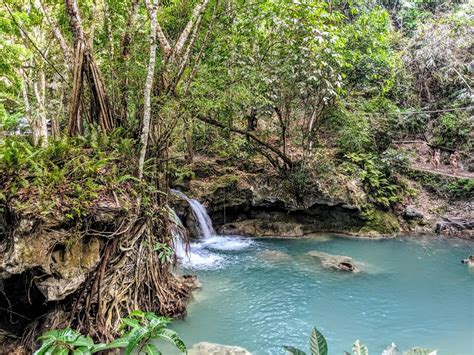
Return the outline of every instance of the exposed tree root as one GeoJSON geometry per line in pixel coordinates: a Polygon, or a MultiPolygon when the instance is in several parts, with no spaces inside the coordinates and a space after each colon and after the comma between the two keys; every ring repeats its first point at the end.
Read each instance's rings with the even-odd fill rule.
{"type": "Polygon", "coordinates": [[[139,309],[155,312],[159,314],[175,317],[181,317],[185,315],[186,309],[186,301],[190,293],[189,288],[178,280],[170,273],[168,264],[161,264],[155,246],[159,243],[171,244],[167,219],[154,217],[133,218],[123,228],[128,232],[123,233],[118,231],[116,236],[108,241],[104,249],[101,261],[96,272],[92,273],[82,289],[74,298],[70,315],[71,326],[102,341],[109,341],[117,335],[117,330],[122,317],[134,310],[139,309]]]}
{"type": "Polygon", "coordinates": [[[123,217],[115,219],[112,223],[83,223],[79,236],[84,244],[88,238],[101,238],[100,261],[94,269],[89,272],[81,286],[64,300],[46,303],[32,280],[44,274],[39,268],[25,271],[21,276],[23,281],[19,287],[27,293],[19,295],[20,291],[11,289],[8,295],[4,292],[4,299],[16,297],[16,305],[23,301],[25,307],[6,310],[13,318],[10,322],[12,332],[9,343],[20,345],[27,351],[33,351],[36,345],[36,339],[46,329],[71,327],[102,342],[109,341],[118,336],[118,328],[121,323],[121,318],[138,309],[172,317],[183,317],[186,313],[186,302],[192,291],[188,283],[174,276],[170,270],[171,265],[167,262],[161,262],[155,246],[166,244],[172,247],[171,229],[174,225],[168,214],[168,209],[155,206],[146,206],[140,216],[132,212],[128,213],[123,217]],[[20,325],[17,320],[19,316],[24,319],[20,325]],[[36,307],[37,311],[34,315],[30,310],[36,307]],[[26,314],[14,313],[16,309],[26,314]],[[42,306],[39,311],[37,304],[42,306]]]}

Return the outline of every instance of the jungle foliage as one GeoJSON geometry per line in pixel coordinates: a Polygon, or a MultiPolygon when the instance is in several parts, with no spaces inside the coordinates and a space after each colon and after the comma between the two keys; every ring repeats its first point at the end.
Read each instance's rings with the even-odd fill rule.
{"type": "MultiPolygon", "coordinates": [[[[106,196],[116,208],[129,211],[129,216],[111,224],[99,232],[104,241],[99,276],[89,275],[82,292],[76,297],[69,326],[104,342],[117,336],[116,323],[134,308],[170,315],[184,315],[186,292],[169,271],[172,249],[167,208],[170,185],[190,183],[199,173],[199,164],[210,159],[240,168],[277,175],[299,200],[305,197],[308,187],[327,182],[332,192],[340,188],[339,182],[356,180],[367,196],[361,207],[373,221],[376,209],[389,215],[412,192],[406,182],[409,162],[396,145],[399,141],[421,140],[451,151],[460,151],[468,169],[472,170],[473,94],[473,1],[443,0],[290,0],[0,0],[0,208],[10,202],[17,211],[35,215],[38,220],[56,215],[81,237],[88,235],[89,206],[106,196]],[[116,289],[126,289],[118,298],[116,289]],[[148,271],[137,276],[137,269],[148,271]]],[[[455,197],[472,193],[472,179],[445,186],[455,197]]],[[[48,340],[66,337],[78,335],[51,333],[48,340]]],[[[144,314],[134,321],[153,323],[144,314]]]]}

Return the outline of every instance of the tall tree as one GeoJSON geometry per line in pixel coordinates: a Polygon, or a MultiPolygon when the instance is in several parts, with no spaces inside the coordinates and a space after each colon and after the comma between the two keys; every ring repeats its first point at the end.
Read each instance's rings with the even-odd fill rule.
{"type": "Polygon", "coordinates": [[[105,131],[111,131],[114,127],[114,122],[110,108],[103,79],[93,57],[92,50],[90,46],[91,41],[86,41],[79,10],[77,0],[65,0],[65,5],[69,20],[71,30],[73,34],[74,48],[74,54],[73,87],[70,102],[68,118],[68,131],[70,135],[75,135],[81,133],[82,129],[81,115],[80,112],[84,88],[84,76],[87,80],[91,101],[90,118],[92,122],[97,124],[105,131]]]}
{"type": "Polygon", "coordinates": [[[150,46],[149,60],[146,80],[144,92],[144,109],[141,139],[141,146],[139,159],[138,178],[142,180],[143,176],[144,163],[147,151],[150,127],[151,105],[151,92],[153,83],[153,79],[155,67],[157,43],[156,44],[157,22],[158,0],[153,0],[152,4],[149,0],[145,0],[146,5],[150,16],[150,34],[149,38],[150,46]]]}

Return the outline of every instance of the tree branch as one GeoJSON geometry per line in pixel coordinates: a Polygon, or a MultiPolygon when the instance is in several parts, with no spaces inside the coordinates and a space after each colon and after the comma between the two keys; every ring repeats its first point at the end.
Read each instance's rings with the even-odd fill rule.
{"type": "Polygon", "coordinates": [[[260,145],[266,148],[274,153],[284,162],[287,169],[292,167],[293,163],[289,157],[288,157],[279,150],[252,134],[246,131],[241,130],[237,128],[231,127],[228,126],[212,119],[206,118],[198,115],[197,117],[199,120],[221,128],[230,130],[231,131],[245,136],[253,140],[260,145]]]}

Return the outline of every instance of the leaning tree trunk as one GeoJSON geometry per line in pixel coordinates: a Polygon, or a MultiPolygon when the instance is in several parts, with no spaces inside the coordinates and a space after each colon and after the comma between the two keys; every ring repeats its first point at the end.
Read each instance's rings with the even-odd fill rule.
{"type": "Polygon", "coordinates": [[[65,0],[66,9],[69,19],[71,30],[73,34],[75,54],[74,57],[73,86],[70,103],[68,118],[68,130],[70,135],[76,135],[81,133],[81,119],[80,112],[82,95],[84,90],[84,77],[86,77],[89,87],[91,99],[91,113],[90,115],[92,122],[97,124],[105,131],[109,131],[114,128],[114,124],[102,77],[93,57],[90,46],[85,39],[82,23],[77,3],[77,0],[65,0]]]}

